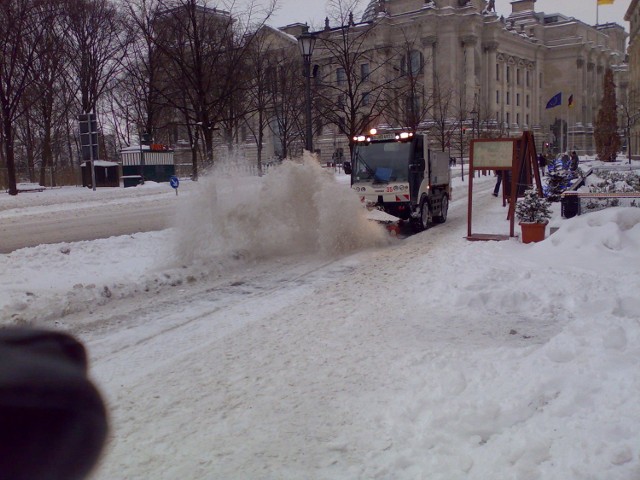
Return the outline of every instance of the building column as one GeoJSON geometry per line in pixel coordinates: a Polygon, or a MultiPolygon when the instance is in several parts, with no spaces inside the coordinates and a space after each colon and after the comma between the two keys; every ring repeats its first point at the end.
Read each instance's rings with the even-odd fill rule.
{"type": "Polygon", "coordinates": [[[435,48],[437,37],[435,36],[422,37],[421,41],[423,49],[424,65],[425,95],[430,96],[433,92],[433,88],[435,81],[434,77],[435,71],[435,48]]]}
{"type": "Polygon", "coordinates": [[[485,101],[484,106],[480,111],[484,110],[484,116],[486,120],[495,120],[495,113],[497,110],[495,98],[495,94],[498,84],[495,73],[497,68],[497,50],[499,45],[498,42],[492,41],[486,43],[483,45],[485,53],[485,66],[484,85],[481,86],[481,91],[485,93],[483,96],[485,101]]]}
{"type": "Polygon", "coordinates": [[[584,116],[586,101],[584,77],[585,65],[584,59],[582,57],[578,57],[576,61],[577,74],[576,91],[574,95],[576,107],[575,106],[576,112],[576,123],[581,122],[579,123],[584,124],[584,116]]]}
{"type": "Polygon", "coordinates": [[[477,37],[472,35],[467,35],[462,38],[462,45],[464,53],[464,88],[462,93],[463,95],[463,108],[467,113],[474,108],[474,103],[476,92],[475,63],[475,47],[477,43],[477,37]]]}
{"type": "Polygon", "coordinates": [[[595,100],[594,95],[598,95],[595,88],[595,63],[589,62],[587,65],[587,92],[592,92],[591,95],[587,95],[587,124],[592,126],[594,121],[594,110],[595,100]]]}
{"type": "Polygon", "coordinates": [[[508,86],[506,76],[508,61],[507,57],[503,57],[499,64],[500,74],[501,75],[500,82],[500,107],[498,121],[500,129],[504,128],[504,124],[506,121],[506,97],[508,86]]]}

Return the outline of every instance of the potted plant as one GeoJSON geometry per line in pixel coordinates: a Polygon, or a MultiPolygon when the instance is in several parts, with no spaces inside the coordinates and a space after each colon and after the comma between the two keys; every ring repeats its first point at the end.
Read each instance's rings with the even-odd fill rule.
{"type": "Polygon", "coordinates": [[[544,198],[540,196],[535,188],[526,190],[524,198],[518,201],[516,205],[515,213],[521,227],[522,235],[522,243],[528,243],[542,241],[545,237],[546,226],[551,217],[550,202],[544,198]]]}

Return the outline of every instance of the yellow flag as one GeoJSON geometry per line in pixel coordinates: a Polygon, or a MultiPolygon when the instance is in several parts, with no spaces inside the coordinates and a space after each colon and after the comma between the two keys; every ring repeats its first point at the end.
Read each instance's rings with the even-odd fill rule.
{"type": "Polygon", "coordinates": [[[614,3],[614,0],[597,0],[597,5],[610,5],[614,3]]]}

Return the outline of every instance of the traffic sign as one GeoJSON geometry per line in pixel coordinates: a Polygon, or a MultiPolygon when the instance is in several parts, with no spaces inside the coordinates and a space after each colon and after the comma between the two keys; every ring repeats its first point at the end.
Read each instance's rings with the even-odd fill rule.
{"type": "Polygon", "coordinates": [[[171,176],[169,182],[171,187],[175,189],[176,193],[176,195],[178,195],[179,179],[177,176],[171,176]]]}

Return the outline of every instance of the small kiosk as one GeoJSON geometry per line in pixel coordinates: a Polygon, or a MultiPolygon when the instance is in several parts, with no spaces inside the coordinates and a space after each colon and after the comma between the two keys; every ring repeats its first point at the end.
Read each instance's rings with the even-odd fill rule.
{"type": "Polygon", "coordinates": [[[159,144],[152,144],[148,145],[136,145],[125,148],[121,150],[122,167],[123,175],[124,187],[135,186],[145,181],[164,182],[169,182],[170,178],[175,175],[174,151],[165,145],[159,144]]]}

